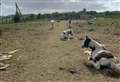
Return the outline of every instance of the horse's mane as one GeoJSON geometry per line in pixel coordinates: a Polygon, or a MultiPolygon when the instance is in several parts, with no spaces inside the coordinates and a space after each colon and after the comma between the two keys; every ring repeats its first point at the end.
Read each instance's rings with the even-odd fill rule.
{"type": "MultiPolygon", "coordinates": [[[[106,45],[102,44],[94,39],[90,38],[88,39],[92,39],[91,40],[93,43],[93,45],[98,47],[104,50],[106,50],[105,46],[106,45]]],[[[95,49],[95,47],[92,47],[92,49],[95,49]]]]}

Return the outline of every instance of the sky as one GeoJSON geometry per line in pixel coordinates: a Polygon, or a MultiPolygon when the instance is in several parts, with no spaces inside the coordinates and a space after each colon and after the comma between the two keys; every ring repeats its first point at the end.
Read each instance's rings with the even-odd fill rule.
{"type": "Polygon", "coordinates": [[[93,10],[94,12],[94,10],[99,12],[106,11],[120,11],[120,0],[0,0],[1,4],[0,5],[0,15],[4,15],[4,16],[8,15],[15,14],[15,2],[17,2],[20,9],[23,14],[28,14],[35,13],[33,14],[44,13],[60,12],[78,11],[80,11],[84,8],[86,8],[88,10],[93,10]]]}

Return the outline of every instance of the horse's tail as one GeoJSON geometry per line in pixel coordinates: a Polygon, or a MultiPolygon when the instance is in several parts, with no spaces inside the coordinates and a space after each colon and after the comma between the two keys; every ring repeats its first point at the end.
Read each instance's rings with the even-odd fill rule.
{"type": "Polygon", "coordinates": [[[111,69],[116,70],[120,71],[119,70],[119,66],[120,64],[117,64],[113,62],[111,64],[111,69]]]}
{"type": "Polygon", "coordinates": [[[120,63],[117,63],[117,64],[114,62],[112,62],[111,65],[111,71],[108,72],[112,75],[110,76],[120,77],[120,63]]]}

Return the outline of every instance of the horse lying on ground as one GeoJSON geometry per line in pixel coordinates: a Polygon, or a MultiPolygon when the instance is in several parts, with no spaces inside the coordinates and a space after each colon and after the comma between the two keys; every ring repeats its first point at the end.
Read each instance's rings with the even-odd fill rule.
{"type": "Polygon", "coordinates": [[[71,29],[66,29],[68,30],[64,30],[60,35],[60,39],[63,40],[69,40],[73,38],[73,30],[71,29]]]}
{"type": "Polygon", "coordinates": [[[82,45],[82,48],[89,48],[92,50],[90,51],[86,51],[85,54],[86,52],[89,56],[89,58],[88,59],[95,69],[99,70],[100,69],[105,68],[109,68],[113,69],[116,68],[117,65],[116,65],[114,61],[116,60],[115,56],[113,56],[113,54],[109,51],[105,49],[104,45],[101,44],[91,38],[87,36],[86,37],[82,45]]]}

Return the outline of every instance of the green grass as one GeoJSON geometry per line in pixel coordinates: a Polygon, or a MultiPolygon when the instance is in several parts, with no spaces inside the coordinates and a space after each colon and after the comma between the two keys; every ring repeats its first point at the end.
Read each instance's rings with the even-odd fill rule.
{"type": "Polygon", "coordinates": [[[96,25],[100,26],[99,25],[103,27],[109,27],[114,26],[112,27],[116,26],[120,27],[120,19],[107,18],[97,18],[95,21],[95,25],[98,26],[96,25]]]}

